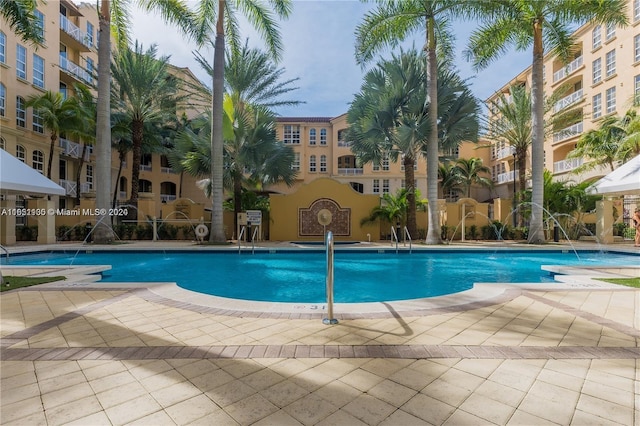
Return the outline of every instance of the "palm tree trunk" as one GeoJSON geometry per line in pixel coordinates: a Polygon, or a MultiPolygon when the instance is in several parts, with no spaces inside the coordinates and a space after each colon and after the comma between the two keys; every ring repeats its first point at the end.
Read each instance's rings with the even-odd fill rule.
{"type": "Polygon", "coordinates": [[[211,152],[212,162],[211,173],[212,207],[211,229],[209,242],[222,242],[226,241],[223,218],[223,200],[224,196],[223,179],[223,122],[224,66],[225,60],[224,55],[225,51],[224,16],[224,0],[218,0],[218,13],[214,51],[213,89],[212,106],[212,119],[211,152]]]}
{"type": "Polygon", "coordinates": [[[132,143],[133,147],[132,151],[133,155],[132,162],[131,190],[130,199],[130,204],[137,208],[139,193],[139,179],[141,160],[142,153],[143,123],[135,119],[132,124],[132,143]]]}
{"type": "Polygon", "coordinates": [[[55,143],[57,139],[57,135],[55,132],[51,132],[50,139],[50,149],[48,161],[47,174],[47,178],[51,179],[51,173],[53,156],[54,156],[55,143]]]}
{"type": "Polygon", "coordinates": [[[438,208],[438,140],[437,117],[437,65],[435,31],[435,22],[433,18],[427,18],[427,78],[428,100],[429,104],[428,109],[429,119],[431,123],[426,149],[427,161],[427,188],[428,210],[428,227],[426,239],[426,244],[441,244],[439,213],[438,208]]]}
{"type": "Polygon", "coordinates": [[[543,182],[544,162],[544,93],[542,77],[543,65],[543,54],[544,54],[542,34],[542,22],[536,21],[534,24],[534,32],[533,37],[534,41],[532,71],[532,179],[532,193],[531,220],[528,239],[529,243],[538,244],[545,242],[543,226],[543,196],[544,186],[543,182]]]}
{"type": "Polygon", "coordinates": [[[113,194],[112,204],[112,208],[116,209],[117,198],[119,191],[119,183],[126,155],[127,154],[121,151],[119,153],[119,166],[115,183],[116,182],[113,194]]]}
{"type": "Polygon", "coordinates": [[[411,237],[416,238],[417,232],[416,207],[415,186],[414,159],[407,155],[404,159],[405,177],[405,184],[407,191],[407,228],[411,237]]]}
{"type": "MultiPolygon", "coordinates": [[[[524,194],[526,187],[526,156],[527,154],[526,149],[518,153],[518,168],[519,190],[520,194],[524,194]]],[[[523,217],[519,210],[516,214],[518,219],[517,222],[518,227],[523,227],[523,217]]]]}
{"type": "Polygon", "coordinates": [[[111,139],[110,116],[110,66],[111,50],[110,27],[110,0],[101,0],[99,26],[100,35],[98,45],[98,80],[97,103],[96,140],[96,180],[100,184],[96,186],[96,208],[99,209],[100,214],[96,216],[96,226],[93,232],[93,242],[101,244],[113,243],[114,237],[113,230],[105,219],[109,206],[111,191],[111,139]]]}
{"type": "Polygon", "coordinates": [[[234,207],[234,217],[233,221],[234,225],[233,231],[234,233],[237,231],[238,227],[237,219],[238,215],[242,210],[242,187],[241,174],[237,173],[233,180],[233,185],[234,207]]]}
{"type": "Polygon", "coordinates": [[[84,159],[86,154],[87,148],[87,147],[86,143],[83,143],[83,147],[81,156],[79,160],[79,164],[76,173],[75,182],[76,180],[76,205],[80,205],[81,191],[80,193],[81,184],[80,182],[81,178],[82,168],[84,164],[84,159]]]}

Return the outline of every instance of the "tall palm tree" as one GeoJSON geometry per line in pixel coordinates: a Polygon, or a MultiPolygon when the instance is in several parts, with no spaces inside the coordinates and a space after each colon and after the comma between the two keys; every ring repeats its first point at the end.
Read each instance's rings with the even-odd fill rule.
{"type": "Polygon", "coordinates": [[[44,42],[37,19],[34,13],[37,6],[37,0],[0,0],[0,15],[9,23],[9,28],[25,41],[30,41],[34,43],[40,43],[44,42]]]}
{"type": "Polygon", "coordinates": [[[65,133],[69,135],[78,135],[83,133],[83,115],[78,100],[74,97],[65,98],[61,93],[57,92],[48,91],[40,95],[34,95],[27,99],[26,106],[31,107],[38,113],[42,120],[44,127],[49,130],[50,145],[46,177],[47,176],[50,180],[55,146],[60,134],[65,133]]]}
{"type": "MultiPolygon", "coordinates": [[[[110,205],[111,189],[111,150],[110,87],[111,75],[110,71],[111,57],[111,37],[113,36],[119,49],[127,46],[129,42],[130,17],[129,6],[133,0],[100,0],[98,11],[99,24],[98,51],[98,74],[96,132],[96,179],[101,184],[97,186],[96,195],[96,206],[99,212],[107,212],[110,205]]],[[[154,0],[138,0],[137,3],[147,11],[158,11],[165,21],[177,25],[185,32],[193,37],[193,15],[183,0],[160,1],[154,0]]],[[[96,218],[96,223],[93,233],[93,242],[103,244],[113,242],[115,236],[112,229],[105,220],[105,214],[99,214],[96,218]]]]}
{"type": "Polygon", "coordinates": [[[563,1],[551,0],[528,1],[512,0],[498,0],[491,2],[478,2],[484,9],[486,19],[480,28],[472,33],[467,53],[476,68],[484,68],[493,60],[507,51],[508,46],[514,46],[519,50],[524,50],[532,46],[532,183],[532,213],[529,234],[529,243],[540,243],[544,241],[543,222],[544,123],[543,60],[545,51],[551,51],[567,64],[574,51],[575,39],[571,31],[572,25],[585,23],[589,21],[606,24],[627,25],[625,0],[567,0],[563,1]]]}
{"type": "MultiPolygon", "coordinates": [[[[379,164],[386,155],[392,162],[402,158],[404,169],[408,203],[407,226],[411,235],[415,235],[417,230],[416,213],[414,166],[418,158],[427,153],[432,121],[430,114],[431,110],[424,84],[423,55],[413,50],[387,60],[381,60],[376,67],[366,74],[361,90],[355,97],[348,112],[349,138],[353,142],[351,147],[361,163],[379,164]]],[[[437,143],[443,148],[455,147],[465,140],[477,140],[479,106],[465,82],[454,72],[439,66],[438,91],[443,96],[438,96],[437,143]]]]}
{"type": "Polygon", "coordinates": [[[291,0],[269,0],[265,3],[247,0],[202,0],[198,4],[196,11],[196,24],[193,35],[197,43],[201,46],[212,42],[211,34],[215,28],[213,71],[213,85],[211,131],[211,159],[212,217],[211,231],[209,237],[210,242],[222,242],[226,240],[223,221],[224,186],[223,179],[223,159],[224,143],[222,130],[223,126],[224,72],[225,64],[225,31],[229,33],[231,45],[234,50],[239,50],[238,24],[236,14],[240,10],[263,38],[270,53],[274,59],[278,59],[282,50],[282,46],[277,23],[274,18],[274,12],[277,17],[284,18],[289,16],[291,9],[291,0]]]}
{"type": "MultiPolygon", "coordinates": [[[[437,89],[438,59],[437,49],[451,45],[448,41],[452,38],[447,29],[448,22],[455,16],[472,13],[479,2],[462,2],[454,0],[415,0],[393,1],[378,0],[378,7],[365,15],[363,22],[356,29],[356,59],[358,63],[364,64],[372,60],[375,54],[384,48],[395,47],[409,35],[417,31],[425,31],[425,79],[429,104],[430,132],[427,137],[426,155],[427,159],[427,185],[428,213],[429,217],[426,244],[442,244],[440,233],[439,216],[437,209],[438,171],[438,128],[437,121],[438,93],[437,89]]],[[[451,55],[444,54],[439,57],[447,57],[451,55]]]]}
{"type": "Polygon", "coordinates": [[[617,158],[622,161],[625,162],[638,155],[640,155],[640,113],[639,115],[635,109],[630,109],[621,119],[618,126],[624,131],[624,135],[620,142],[619,150],[617,154],[617,158]]]}
{"type": "Polygon", "coordinates": [[[481,158],[473,157],[468,159],[461,158],[457,160],[452,171],[454,178],[463,189],[466,197],[469,198],[471,195],[471,189],[473,185],[476,185],[487,188],[493,188],[493,183],[491,178],[482,175],[491,174],[491,169],[484,165],[481,158]]]}
{"type": "Polygon", "coordinates": [[[133,154],[132,165],[130,204],[137,206],[138,199],[139,177],[143,141],[145,137],[145,124],[160,123],[164,124],[177,121],[175,106],[182,98],[178,95],[179,81],[169,73],[169,56],[156,58],[157,48],[154,44],[145,51],[142,45],[136,42],[134,49],[125,48],[118,51],[113,62],[111,72],[113,77],[112,98],[114,109],[124,114],[125,121],[129,122],[133,154]]]}
{"type": "Polygon", "coordinates": [[[77,98],[79,108],[82,114],[82,125],[83,129],[82,142],[82,149],[75,178],[77,191],[76,192],[76,205],[80,204],[81,188],[80,183],[83,165],[87,155],[88,147],[93,145],[95,141],[96,112],[96,102],[94,96],[87,86],[80,84],[74,84],[75,97],[77,98]]]}
{"type": "Polygon", "coordinates": [[[569,153],[568,158],[586,158],[587,160],[580,166],[573,170],[574,173],[581,173],[588,170],[591,170],[601,164],[607,164],[612,172],[615,168],[615,165],[621,144],[621,142],[625,136],[625,130],[619,126],[619,117],[613,116],[608,116],[601,121],[597,129],[593,129],[581,135],[574,150],[569,153]]]}

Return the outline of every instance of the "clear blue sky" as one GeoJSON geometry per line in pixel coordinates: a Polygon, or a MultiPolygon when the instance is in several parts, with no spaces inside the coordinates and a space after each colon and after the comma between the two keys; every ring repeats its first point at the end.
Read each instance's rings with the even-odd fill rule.
{"type": "MultiPolygon", "coordinates": [[[[368,9],[374,5],[351,0],[337,1],[315,1],[299,0],[294,2],[292,17],[280,23],[281,33],[285,46],[282,60],[279,65],[286,70],[286,78],[300,77],[297,83],[299,90],[292,93],[291,97],[307,103],[294,107],[283,108],[277,111],[281,116],[336,116],[346,112],[353,95],[359,91],[363,75],[366,71],[356,64],[354,57],[355,29],[368,9]]],[[[456,63],[463,77],[472,78],[471,84],[476,96],[483,100],[531,64],[530,52],[512,52],[502,57],[487,69],[477,74],[464,59],[462,52],[475,25],[467,21],[453,25],[457,40],[456,63]]],[[[132,38],[141,41],[146,48],[155,42],[161,55],[171,55],[171,63],[177,66],[188,67],[204,82],[209,79],[195,62],[191,52],[197,48],[185,40],[176,29],[165,26],[159,17],[134,11],[132,38]]],[[[260,39],[248,25],[241,25],[242,38],[249,38],[250,45],[262,47],[260,39]]],[[[414,37],[416,47],[422,47],[423,34],[416,33],[414,37]]],[[[212,58],[211,51],[202,53],[212,58]]],[[[412,45],[411,39],[405,45],[412,45]]]]}

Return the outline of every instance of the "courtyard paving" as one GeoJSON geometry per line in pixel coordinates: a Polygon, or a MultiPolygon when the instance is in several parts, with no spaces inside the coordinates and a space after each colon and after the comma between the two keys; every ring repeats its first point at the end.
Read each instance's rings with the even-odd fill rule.
{"type": "Polygon", "coordinates": [[[385,305],[373,314],[341,312],[339,325],[324,326],[321,313],[263,312],[212,306],[203,299],[181,300],[150,287],[85,283],[56,283],[3,293],[0,297],[0,424],[5,425],[355,425],[570,425],[640,425],[640,290],[584,281],[584,285],[534,286],[503,286],[483,295],[482,291],[463,304],[426,304],[403,310],[401,305],[385,305]]]}

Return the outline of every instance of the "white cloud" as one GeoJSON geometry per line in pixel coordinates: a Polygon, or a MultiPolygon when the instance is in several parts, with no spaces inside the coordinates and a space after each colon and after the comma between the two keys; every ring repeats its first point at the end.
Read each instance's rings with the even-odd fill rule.
{"type": "MultiPolygon", "coordinates": [[[[295,1],[292,14],[289,19],[280,23],[281,33],[284,44],[284,52],[280,66],[286,69],[286,78],[301,78],[296,82],[300,89],[291,93],[292,98],[307,102],[299,106],[283,108],[277,112],[284,116],[336,116],[346,112],[353,96],[359,89],[364,72],[356,63],[354,57],[355,29],[364,15],[374,5],[345,0],[341,1],[295,1]]],[[[140,41],[146,46],[157,43],[159,54],[171,56],[171,63],[177,66],[190,68],[202,81],[207,82],[208,78],[193,59],[192,51],[197,49],[196,45],[187,41],[177,29],[165,25],[160,18],[134,9],[132,38],[140,41]]],[[[463,77],[474,77],[471,81],[474,92],[480,99],[485,99],[515,76],[530,64],[530,54],[517,52],[506,55],[484,71],[476,74],[462,57],[462,51],[473,28],[473,23],[458,23],[454,27],[458,44],[456,62],[463,77]]],[[[249,39],[250,45],[264,47],[258,35],[242,18],[241,36],[249,39]]],[[[417,34],[416,46],[421,46],[423,34],[417,34]]],[[[206,57],[213,57],[208,50],[203,51],[206,57]]],[[[411,45],[414,40],[410,40],[404,45],[411,45]]]]}

